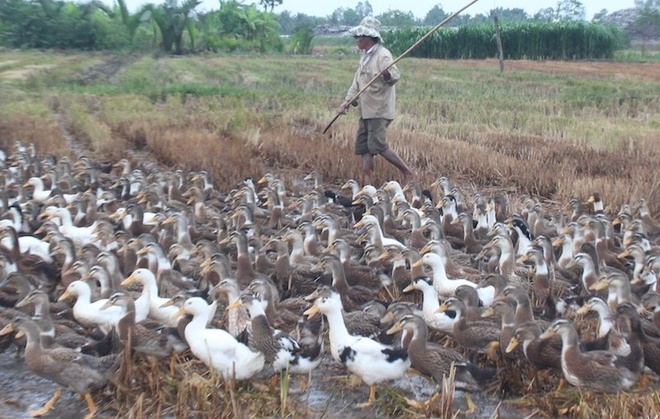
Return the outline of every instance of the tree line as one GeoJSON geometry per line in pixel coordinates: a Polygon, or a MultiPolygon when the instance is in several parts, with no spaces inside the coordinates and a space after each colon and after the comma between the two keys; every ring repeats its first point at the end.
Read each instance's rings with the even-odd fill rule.
{"type": "MultiPolygon", "coordinates": [[[[0,0],[0,47],[56,49],[147,51],[159,50],[168,54],[210,51],[245,51],[310,53],[315,28],[321,25],[336,26],[356,26],[364,16],[373,15],[373,9],[369,1],[359,1],[354,8],[338,8],[329,16],[317,17],[287,12],[274,13],[274,8],[287,5],[284,0],[261,0],[257,3],[245,4],[238,0],[219,0],[219,9],[209,11],[199,11],[200,0],[166,0],[161,4],[147,3],[134,12],[130,12],[124,0],[116,0],[112,7],[97,0],[81,3],[68,0],[0,0]]],[[[449,23],[447,27],[462,27],[471,25],[490,24],[495,15],[502,24],[524,22],[544,23],[585,20],[584,5],[578,0],[559,0],[556,7],[543,9],[531,16],[522,9],[494,8],[487,14],[461,14],[449,23]]],[[[401,30],[435,25],[451,14],[437,4],[422,18],[417,18],[410,13],[399,10],[389,10],[377,16],[383,26],[401,30]]],[[[648,38],[660,33],[660,0],[635,0],[640,16],[634,30],[648,38]]],[[[595,20],[608,13],[605,9],[596,15],[595,20]]]]}

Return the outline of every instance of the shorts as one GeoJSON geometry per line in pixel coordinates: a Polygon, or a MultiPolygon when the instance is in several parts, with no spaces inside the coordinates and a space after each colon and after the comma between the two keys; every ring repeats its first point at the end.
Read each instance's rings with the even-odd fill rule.
{"type": "Polygon", "coordinates": [[[355,154],[360,155],[368,154],[377,155],[388,149],[388,146],[386,142],[386,132],[391,120],[381,118],[367,119],[359,118],[359,126],[355,143],[355,154]]]}

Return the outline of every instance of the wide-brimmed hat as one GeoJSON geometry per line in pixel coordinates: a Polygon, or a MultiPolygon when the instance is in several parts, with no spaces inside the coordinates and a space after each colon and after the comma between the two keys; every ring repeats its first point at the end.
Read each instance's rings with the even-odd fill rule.
{"type": "Polygon", "coordinates": [[[366,36],[370,37],[381,38],[379,31],[380,27],[380,22],[372,16],[368,16],[363,19],[358,26],[352,28],[348,31],[350,35],[355,37],[360,36],[366,36]]]}

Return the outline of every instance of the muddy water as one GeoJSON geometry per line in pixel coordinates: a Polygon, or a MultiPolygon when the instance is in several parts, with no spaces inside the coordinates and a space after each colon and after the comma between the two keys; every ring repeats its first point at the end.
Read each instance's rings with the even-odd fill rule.
{"type": "MultiPolygon", "coordinates": [[[[55,384],[37,376],[25,368],[22,358],[15,355],[12,348],[5,353],[0,354],[0,418],[29,418],[28,412],[39,408],[49,400],[58,388],[55,384]]],[[[45,418],[62,418],[73,419],[85,417],[86,412],[86,405],[84,401],[78,401],[73,393],[64,391],[56,406],[45,418]]]]}

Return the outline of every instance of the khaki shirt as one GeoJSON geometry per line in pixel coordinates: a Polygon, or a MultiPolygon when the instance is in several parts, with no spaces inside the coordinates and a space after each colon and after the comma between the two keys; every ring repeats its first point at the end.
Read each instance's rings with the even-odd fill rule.
{"type": "MultiPolygon", "coordinates": [[[[389,72],[391,76],[390,80],[386,82],[382,75],[375,81],[369,87],[358,99],[358,110],[359,114],[362,119],[382,118],[392,120],[395,116],[395,105],[396,97],[394,84],[400,79],[400,72],[395,65],[389,68],[389,72]]],[[[394,61],[390,51],[379,43],[375,45],[373,52],[370,50],[360,61],[359,67],[355,74],[352,84],[348,92],[345,100],[347,101],[351,99],[378,74],[394,61]]]]}

